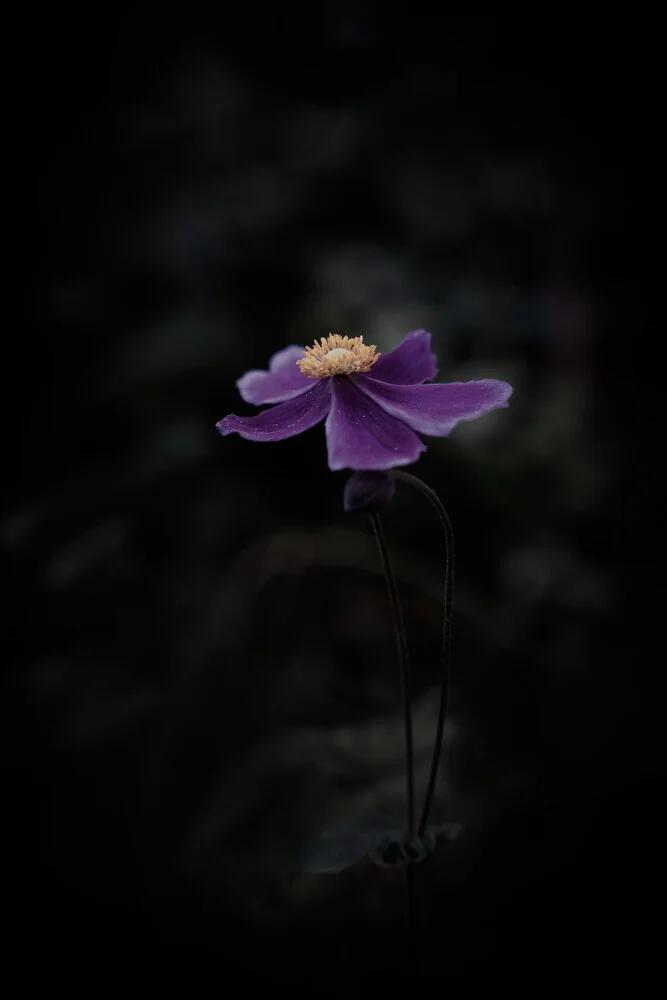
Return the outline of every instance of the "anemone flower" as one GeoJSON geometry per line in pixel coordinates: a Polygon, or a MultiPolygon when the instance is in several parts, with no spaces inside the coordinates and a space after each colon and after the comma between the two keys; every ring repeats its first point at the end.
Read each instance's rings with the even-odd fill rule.
{"type": "Polygon", "coordinates": [[[495,408],[506,407],[513,387],[495,379],[433,384],[437,369],[429,332],[419,330],[409,333],[395,349],[381,356],[373,345],[364,345],[362,336],[353,338],[331,334],[309,349],[291,345],[271,357],[268,370],[249,370],[236,383],[243,399],[253,405],[278,404],[249,417],[229,415],[215,425],[222,435],[237,433],[248,440],[276,442],[308,430],[326,418],[325,426],[329,469],[380,470],[414,463],[425,448],[419,434],[441,437],[449,434],[459,421],[473,419],[495,408]]]}

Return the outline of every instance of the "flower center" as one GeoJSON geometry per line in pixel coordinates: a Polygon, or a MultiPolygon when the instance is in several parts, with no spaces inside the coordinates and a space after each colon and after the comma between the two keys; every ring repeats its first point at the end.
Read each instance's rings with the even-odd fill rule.
{"type": "Polygon", "coordinates": [[[309,378],[315,378],[369,371],[380,356],[374,345],[364,345],[362,336],[354,338],[331,334],[326,338],[322,338],[319,344],[316,340],[313,347],[306,348],[303,358],[296,362],[302,373],[309,378]]]}

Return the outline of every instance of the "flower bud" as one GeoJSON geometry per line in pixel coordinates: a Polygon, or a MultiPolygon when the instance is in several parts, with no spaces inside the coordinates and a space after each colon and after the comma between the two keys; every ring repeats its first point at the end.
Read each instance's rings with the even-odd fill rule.
{"type": "Polygon", "coordinates": [[[370,513],[380,509],[390,502],[394,494],[395,484],[393,476],[385,471],[357,471],[349,478],[344,491],[344,508],[346,512],[353,512],[370,513]]]}

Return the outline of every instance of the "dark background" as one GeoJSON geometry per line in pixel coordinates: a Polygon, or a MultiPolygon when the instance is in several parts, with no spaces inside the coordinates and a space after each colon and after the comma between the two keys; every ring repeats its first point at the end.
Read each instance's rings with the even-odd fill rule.
{"type": "MultiPolygon", "coordinates": [[[[399,684],[385,589],[366,519],[342,512],[345,473],[328,472],[323,428],[272,446],[217,435],[214,423],[229,412],[249,413],[233,383],[280,348],[335,332],[360,335],[386,352],[415,327],[431,330],[443,381],[496,376],[515,386],[510,406],[435,440],[413,470],[438,491],[452,518],[457,542],[453,706],[435,819],[463,821],[465,833],[418,868],[424,960],[455,967],[503,955],[527,968],[542,948],[556,963],[598,941],[627,951],[652,941],[641,913],[660,873],[659,726],[643,684],[655,663],[642,655],[647,560],[637,529],[654,508],[653,480],[637,477],[638,443],[646,415],[633,292],[625,263],[631,222],[626,169],[642,155],[642,79],[627,67],[640,61],[642,40],[624,24],[564,22],[553,9],[531,18],[432,16],[345,2],[313,5],[305,15],[252,6],[213,21],[118,18],[43,24],[26,63],[28,204],[36,210],[29,267],[34,328],[16,345],[29,390],[16,420],[24,443],[0,536],[13,581],[5,612],[19,639],[15,702],[5,703],[17,797],[6,822],[18,845],[10,865],[20,885],[13,917],[43,949],[67,940],[107,958],[158,954],[160,968],[189,953],[289,980],[357,968],[396,969],[402,961],[403,880],[363,863],[338,876],[298,875],[299,852],[332,822],[377,806],[400,818],[403,782],[399,684]]],[[[434,723],[443,572],[437,523],[422,498],[402,484],[384,518],[403,593],[414,662],[418,779],[423,790],[434,723]]]]}

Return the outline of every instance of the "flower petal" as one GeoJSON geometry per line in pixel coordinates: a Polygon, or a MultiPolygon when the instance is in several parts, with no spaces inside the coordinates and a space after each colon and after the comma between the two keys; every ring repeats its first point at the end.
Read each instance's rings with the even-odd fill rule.
{"type": "Polygon", "coordinates": [[[403,422],[389,415],[363,392],[346,375],[329,379],[333,386],[331,407],[326,423],[326,432],[329,460],[329,468],[334,471],[349,467],[356,470],[386,469],[414,462],[425,447],[416,434],[403,422]]]}
{"type": "Polygon", "coordinates": [[[237,433],[242,437],[254,441],[279,441],[296,435],[311,428],[326,416],[331,406],[330,379],[318,379],[310,391],[250,417],[240,417],[232,414],[219,421],[215,426],[222,435],[237,433]]]}
{"type": "Polygon", "coordinates": [[[436,359],[431,349],[431,334],[424,330],[416,330],[408,334],[396,348],[386,354],[382,354],[369,373],[367,377],[395,384],[415,384],[434,379],[437,373],[436,359]]]}
{"type": "Polygon", "coordinates": [[[349,379],[388,414],[404,422],[419,433],[436,436],[447,436],[460,420],[470,420],[496,408],[506,407],[513,390],[509,384],[494,379],[454,383],[445,383],[422,385],[394,385],[372,379],[365,375],[354,375],[349,379]]]}
{"type": "Polygon", "coordinates": [[[296,345],[292,345],[272,355],[268,371],[258,370],[250,370],[237,380],[236,384],[244,401],[256,405],[281,402],[295,397],[305,392],[313,386],[313,381],[302,374],[296,362],[304,356],[304,348],[296,345]]]}

